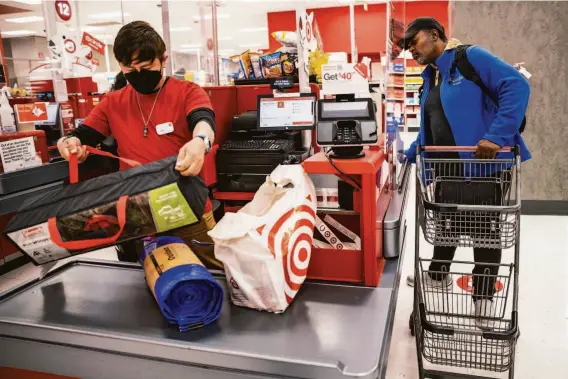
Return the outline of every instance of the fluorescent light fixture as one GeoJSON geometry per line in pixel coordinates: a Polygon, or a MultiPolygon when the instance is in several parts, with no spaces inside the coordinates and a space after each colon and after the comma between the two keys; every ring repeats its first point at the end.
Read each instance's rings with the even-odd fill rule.
{"type": "Polygon", "coordinates": [[[41,4],[41,0],[12,0],[15,2],[24,4],[33,5],[37,5],[41,4]]]}
{"type": "Polygon", "coordinates": [[[31,35],[35,34],[35,32],[31,30],[15,30],[11,31],[5,31],[1,33],[3,37],[4,36],[20,36],[31,35]]]}
{"type": "Polygon", "coordinates": [[[194,49],[180,49],[179,52],[184,53],[198,53],[200,50],[196,48],[194,49]]]}
{"type": "Polygon", "coordinates": [[[224,41],[233,40],[233,37],[229,36],[225,37],[220,37],[219,36],[218,41],[224,41]]]}
{"type": "Polygon", "coordinates": [[[93,32],[102,31],[106,29],[105,27],[99,26],[86,26],[81,28],[83,32],[93,32]]]}
{"type": "Polygon", "coordinates": [[[268,31],[268,27],[256,27],[254,28],[246,28],[240,29],[240,32],[266,32],[268,31]]]}
{"type": "Polygon", "coordinates": [[[94,36],[94,37],[100,40],[113,39],[114,37],[113,35],[107,34],[98,34],[94,36]]]}
{"type": "Polygon", "coordinates": [[[185,49],[200,49],[202,45],[200,44],[182,44],[181,46],[180,44],[180,48],[185,49]]]}
{"type": "MultiPolygon", "coordinates": [[[[198,16],[194,16],[194,20],[200,21],[203,17],[204,20],[210,20],[212,19],[212,15],[210,14],[208,14],[202,17],[198,16]]],[[[217,19],[227,19],[231,17],[229,14],[225,14],[219,13],[221,14],[217,14],[217,19]]]]}
{"type": "Polygon", "coordinates": [[[29,16],[25,17],[11,18],[5,19],[6,22],[15,23],[28,23],[39,22],[43,21],[43,17],[39,16],[29,16]]]}
{"type": "MultiPolygon", "coordinates": [[[[105,20],[113,18],[120,18],[123,16],[122,12],[118,11],[114,12],[99,13],[88,15],[88,18],[93,19],[101,20],[105,20]]],[[[131,15],[127,13],[124,13],[124,17],[127,17],[131,15]]]]}
{"type": "Polygon", "coordinates": [[[186,26],[182,26],[180,27],[174,27],[170,28],[170,32],[178,32],[191,31],[192,29],[192,27],[186,26]]]}
{"type": "Polygon", "coordinates": [[[239,46],[243,48],[250,48],[261,47],[265,45],[266,44],[260,43],[247,43],[245,44],[240,44],[239,46]]]}

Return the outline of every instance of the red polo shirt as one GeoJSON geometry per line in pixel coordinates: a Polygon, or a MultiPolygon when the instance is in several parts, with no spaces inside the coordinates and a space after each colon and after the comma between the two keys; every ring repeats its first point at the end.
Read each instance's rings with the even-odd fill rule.
{"type": "MultiPolygon", "coordinates": [[[[159,93],[147,95],[139,94],[129,85],[118,91],[112,92],[105,96],[99,105],[95,107],[84,121],[84,124],[96,130],[105,136],[113,135],[118,144],[118,152],[121,157],[133,160],[144,164],[163,159],[178,154],[181,147],[193,138],[187,122],[187,116],[193,111],[200,108],[212,109],[210,99],[202,88],[196,84],[170,77],[164,85],[159,93]],[[156,127],[169,122],[173,123],[173,131],[166,134],[158,135],[156,127]],[[147,122],[149,117],[148,134],[144,137],[144,118],[147,122]]],[[[204,212],[209,212],[212,208],[208,199],[204,212]]],[[[120,170],[128,168],[121,163],[120,170]]]]}

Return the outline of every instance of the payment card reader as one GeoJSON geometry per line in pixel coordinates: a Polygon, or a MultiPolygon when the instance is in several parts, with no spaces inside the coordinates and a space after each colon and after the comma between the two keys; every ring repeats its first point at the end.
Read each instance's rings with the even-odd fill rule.
{"type": "Polygon", "coordinates": [[[316,125],[318,145],[332,147],[333,154],[329,154],[336,158],[347,159],[361,158],[364,155],[362,149],[364,145],[373,145],[377,143],[378,139],[378,128],[376,120],[375,106],[372,98],[353,98],[346,101],[342,101],[335,99],[323,99],[318,101],[317,125],[316,125]]]}

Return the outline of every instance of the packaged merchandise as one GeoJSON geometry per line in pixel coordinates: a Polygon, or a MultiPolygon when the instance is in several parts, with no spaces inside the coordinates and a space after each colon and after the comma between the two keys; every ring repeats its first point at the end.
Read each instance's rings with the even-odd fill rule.
{"type": "MultiPolygon", "coordinates": [[[[183,177],[174,168],[178,157],[174,156],[169,158],[143,165],[136,166],[136,162],[119,158],[125,163],[136,167],[45,192],[39,195],[29,197],[4,230],[4,234],[24,253],[30,256],[36,264],[42,264],[112,245],[121,242],[172,230],[199,222],[203,214],[208,193],[207,187],[199,177],[183,177]]],[[[76,182],[78,167],[77,158],[73,155],[70,164],[70,177],[76,182]]],[[[89,153],[117,158],[111,154],[92,148],[88,148],[89,153]]]]}
{"type": "Polygon", "coordinates": [[[342,250],[361,250],[361,240],[359,236],[340,223],[335,219],[329,215],[326,215],[323,220],[316,216],[316,228],[318,236],[324,237],[322,238],[326,240],[326,243],[314,237],[313,243],[313,247],[342,250]],[[345,237],[342,239],[338,238],[337,234],[340,234],[345,237]],[[344,242],[345,239],[348,239],[352,242],[344,242]],[[333,232],[331,228],[333,228],[337,233],[333,232]]]}
{"type": "Polygon", "coordinates": [[[0,133],[15,133],[17,130],[13,110],[9,103],[8,99],[8,95],[9,91],[8,87],[3,87],[0,91],[0,133]]]}
{"type": "Polygon", "coordinates": [[[292,31],[276,31],[271,34],[273,38],[283,45],[283,46],[292,47],[297,47],[298,42],[297,33],[292,31]]]}
{"type": "Polygon", "coordinates": [[[284,312],[292,302],[306,277],[310,260],[312,242],[316,217],[315,190],[313,183],[300,165],[280,165],[267,178],[255,195],[252,201],[235,213],[227,213],[209,234],[215,243],[215,255],[224,265],[231,300],[235,305],[277,313],[284,312]]]}
{"type": "Polygon", "coordinates": [[[250,51],[248,50],[239,55],[239,58],[244,71],[245,78],[248,79],[254,79],[255,77],[250,55],[250,51]]]}
{"type": "Polygon", "coordinates": [[[259,79],[264,78],[262,71],[260,59],[260,54],[258,53],[250,53],[250,58],[255,78],[259,79]]]}
{"type": "Polygon", "coordinates": [[[224,297],[224,290],[217,281],[203,265],[190,248],[180,238],[163,236],[146,241],[140,260],[145,272],[146,281],[156,300],[163,315],[170,324],[178,325],[180,333],[208,325],[216,321],[221,313],[224,297]]]}
{"type": "Polygon", "coordinates": [[[234,55],[236,56],[231,56],[230,59],[233,63],[237,65],[237,71],[234,76],[235,76],[235,79],[244,79],[245,77],[245,71],[239,55],[234,55]]]}
{"type": "Polygon", "coordinates": [[[278,51],[273,53],[264,55],[260,57],[262,69],[263,69],[263,74],[265,78],[274,78],[283,76],[282,63],[282,53],[278,51]]]}
{"type": "Polygon", "coordinates": [[[292,75],[296,71],[296,67],[298,59],[298,54],[296,53],[283,53],[282,56],[282,66],[283,74],[286,75],[292,75]]]}

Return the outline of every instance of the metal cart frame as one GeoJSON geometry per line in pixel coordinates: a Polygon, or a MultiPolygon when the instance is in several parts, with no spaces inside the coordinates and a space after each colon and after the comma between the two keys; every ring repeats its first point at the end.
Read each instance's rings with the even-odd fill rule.
{"type": "Polygon", "coordinates": [[[420,379],[429,378],[482,378],[476,370],[502,373],[508,371],[509,379],[513,379],[516,342],[519,336],[518,319],[518,292],[520,221],[520,157],[517,148],[504,148],[499,153],[508,153],[509,157],[493,159],[462,159],[457,153],[472,152],[476,147],[418,147],[416,163],[416,200],[414,306],[409,325],[412,333],[415,337],[420,379]],[[482,259],[477,262],[420,258],[420,232],[421,228],[427,242],[436,247],[445,247],[455,251],[456,247],[473,247],[476,254],[500,253],[497,262],[501,262],[500,250],[514,247],[514,258],[511,264],[489,263],[482,259]],[[466,369],[468,374],[424,368],[424,359],[434,365],[466,369]],[[461,283],[458,289],[453,289],[452,275],[459,275],[472,281],[473,285],[461,283]],[[460,270],[450,270],[450,264],[462,266],[460,270]],[[512,292],[512,304],[508,298],[512,292]],[[421,153],[430,153],[424,158],[421,153]]]}

